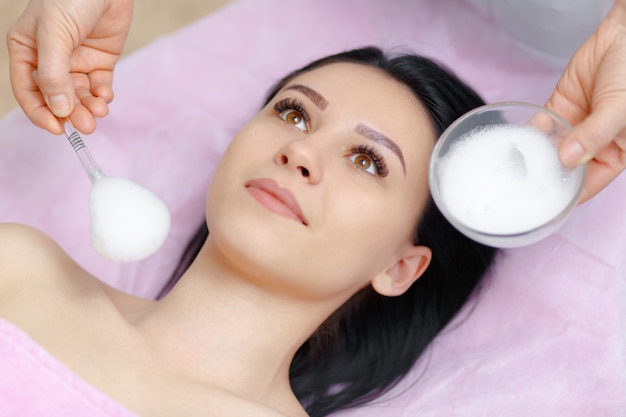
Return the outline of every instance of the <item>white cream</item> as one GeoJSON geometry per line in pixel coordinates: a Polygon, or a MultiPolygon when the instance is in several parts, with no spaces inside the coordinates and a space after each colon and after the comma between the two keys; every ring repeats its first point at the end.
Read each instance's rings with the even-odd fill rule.
{"type": "Polygon", "coordinates": [[[468,227],[484,233],[504,235],[520,233],[532,230],[550,221],[566,207],[577,191],[574,173],[561,168],[556,148],[544,134],[533,128],[502,124],[473,130],[453,146],[448,153],[440,162],[437,172],[440,182],[441,196],[450,214],[468,227]]]}
{"type": "Polygon", "coordinates": [[[130,262],[140,260],[151,255],[160,248],[168,234],[171,221],[169,210],[163,202],[154,194],[148,190],[130,181],[121,178],[104,176],[93,183],[89,198],[89,206],[91,221],[91,236],[92,244],[99,253],[108,258],[122,262],[130,262]]]}

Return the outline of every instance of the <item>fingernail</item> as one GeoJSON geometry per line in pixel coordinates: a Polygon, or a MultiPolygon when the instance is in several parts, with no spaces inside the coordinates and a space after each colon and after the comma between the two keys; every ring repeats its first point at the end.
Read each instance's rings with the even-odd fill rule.
{"type": "Polygon", "coordinates": [[[48,105],[52,112],[58,117],[65,117],[69,116],[70,112],[70,104],[68,99],[66,95],[58,94],[60,95],[55,95],[49,96],[48,101],[48,105]]]}
{"type": "Polygon", "coordinates": [[[586,154],[585,150],[579,142],[575,141],[567,144],[563,150],[561,155],[563,162],[567,165],[573,166],[587,162],[590,158],[588,154],[586,154]]]}

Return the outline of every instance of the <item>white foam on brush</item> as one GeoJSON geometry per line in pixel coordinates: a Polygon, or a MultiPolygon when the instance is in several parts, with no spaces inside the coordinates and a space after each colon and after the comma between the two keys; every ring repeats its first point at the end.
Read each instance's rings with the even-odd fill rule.
{"type": "Polygon", "coordinates": [[[91,221],[91,236],[92,244],[99,253],[108,258],[122,262],[128,262],[140,260],[151,255],[160,248],[168,234],[171,221],[169,210],[157,196],[148,190],[130,181],[120,178],[106,176],[94,182],[89,197],[89,206],[91,221]]]}
{"type": "Polygon", "coordinates": [[[454,145],[441,161],[437,172],[440,182],[442,198],[450,214],[467,226],[484,233],[499,234],[513,234],[528,231],[547,223],[564,209],[577,191],[573,173],[561,169],[556,148],[544,134],[533,128],[502,124],[474,130],[454,145]]]}

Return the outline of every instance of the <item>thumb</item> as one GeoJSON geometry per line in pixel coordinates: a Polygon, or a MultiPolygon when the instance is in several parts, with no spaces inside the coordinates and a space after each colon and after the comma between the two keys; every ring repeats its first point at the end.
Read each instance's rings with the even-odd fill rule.
{"type": "Polygon", "coordinates": [[[614,139],[626,126],[626,121],[623,115],[624,113],[618,105],[613,106],[606,102],[602,107],[598,106],[587,118],[575,126],[559,147],[559,157],[564,164],[571,167],[584,163],[590,160],[599,152],[610,144],[614,139]]]}
{"type": "Polygon", "coordinates": [[[40,19],[37,31],[37,50],[38,56],[37,73],[34,74],[40,90],[48,106],[54,115],[61,118],[67,117],[72,113],[74,106],[74,87],[70,72],[71,68],[70,61],[74,47],[73,40],[78,38],[78,33],[71,33],[72,25],[68,22],[61,22],[55,19],[40,19]]]}

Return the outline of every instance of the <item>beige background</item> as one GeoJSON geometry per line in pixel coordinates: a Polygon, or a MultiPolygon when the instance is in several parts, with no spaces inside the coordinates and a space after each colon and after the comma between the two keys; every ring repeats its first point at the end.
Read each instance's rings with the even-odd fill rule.
{"type": "MultiPolygon", "coordinates": [[[[134,0],[135,8],[133,22],[126,46],[125,53],[131,52],[141,47],[156,37],[173,31],[210,13],[235,0],[134,0]]],[[[0,0],[0,37],[1,41],[0,56],[0,118],[17,105],[10,88],[8,68],[8,57],[5,39],[6,32],[11,24],[21,13],[29,0],[0,0]]]]}

